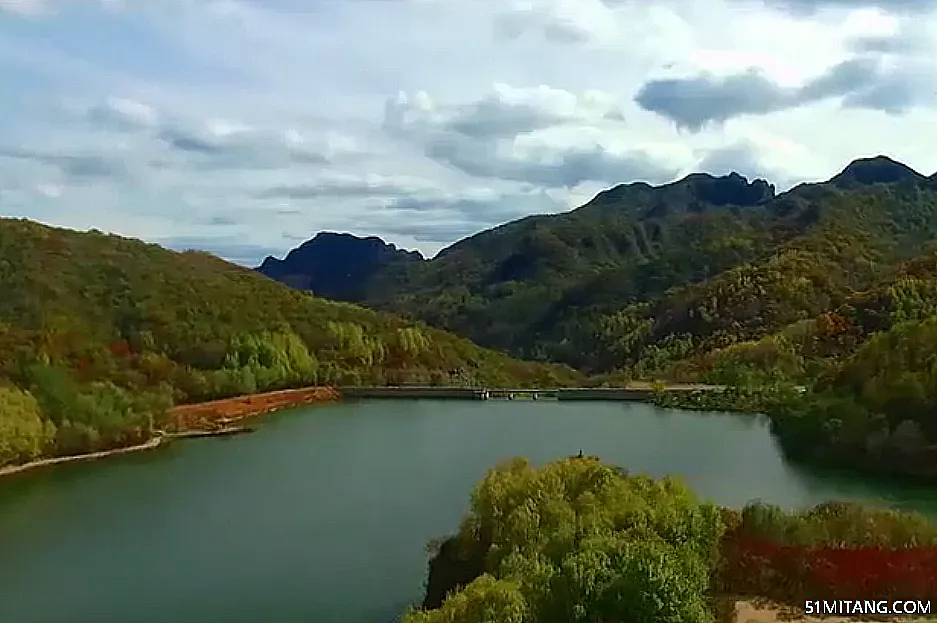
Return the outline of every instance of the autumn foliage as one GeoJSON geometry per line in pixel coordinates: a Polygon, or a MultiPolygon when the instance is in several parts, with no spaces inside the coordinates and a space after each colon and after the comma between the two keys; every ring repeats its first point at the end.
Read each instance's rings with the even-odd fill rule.
{"type": "Polygon", "coordinates": [[[724,593],[767,597],[779,602],[800,605],[806,600],[823,599],[863,600],[868,599],[937,599],[937,536],[934,525],[921,516],[888,510],[867,508],[856,504],[828,503],[797,513],[786,513],[771,505],[753,504],[746,507],[734,527],[727,532],[722,545],[722,563],[718,589],[724,593]]]}
{"type": "Polygon", "coordinates": [[[764,596],[780,602],[796,604],[808,599],[932,599],[937,597],[937,547],[922,547],[903,549],[876,547],[847,548],[791,546],[735,533],[724,542],[724,584],[726,591],[735,594],[764,596]]]}

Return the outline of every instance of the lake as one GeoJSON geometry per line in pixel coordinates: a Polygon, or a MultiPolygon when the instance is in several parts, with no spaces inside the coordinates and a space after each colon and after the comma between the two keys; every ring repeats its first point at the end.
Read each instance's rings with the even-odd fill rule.
{"type": "Polygon", "coordinates": [[[0,481],[0,622],[25,623],[390,623],[408,603],[421,600],[427,560],[426,540],[453,532],[467,507],[470,490],[492,465],[511,456],[526,456],[538,464],[584,451],[638,473],[679,475],[702,496],[730,506],[758,498],[792,507],[833,499],[870,499],[937,515],[937,498],[928,490],[848,477],[816,474],[787,465],[763,421],[752,416],[679,412],[637,403],[492,401],[374,400],[303,408],[265,417],[257,433],[226,438],[184,441],[159,451],[17,475],[0,481]]]}

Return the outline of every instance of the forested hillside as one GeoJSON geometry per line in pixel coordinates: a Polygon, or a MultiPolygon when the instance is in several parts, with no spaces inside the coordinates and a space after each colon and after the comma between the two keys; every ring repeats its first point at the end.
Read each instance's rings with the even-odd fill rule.
{"type": "Polygon", "coordinates": [[[577,377],[567,368],[519,362],[439,330],[348,304],[327,301],[287,287],[202,252],[173,253],[161,247],[98,232],[81,233],[53,228],[23,220],[1,219],[0,230],[0,465],[52,454],[65,454],[132,444],[150,438],[170,405],[275,389],[318,384],[390,383],[561,384],[577,377]]]}
{"type": "Polygon", "coordinates": [[[427,262],[388,262],[356,297],[370,306],[405,314],[525,358],[563,362],[594,374],[623,370],[634,376],[666,375],[673,364],[716,349],[765,336],[791,323],[835,309],[854,293],[870,288],[894,272],[900,261],[924,250],[937,231],[937,180],[926,178],[899,163],[880,157],[853,162],[839,175],[823,184],[805,184],[779,196],[763,179],[750,182],[735,174],[720,178],[699,173],[660,188],[640,183],[619,186],[604,192],[584,206],[569,213],[525,218],[462,240],[427,262]]]}

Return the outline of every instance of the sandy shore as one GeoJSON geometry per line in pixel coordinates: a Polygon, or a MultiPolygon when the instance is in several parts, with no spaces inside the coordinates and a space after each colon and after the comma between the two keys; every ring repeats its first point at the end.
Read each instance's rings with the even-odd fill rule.
{"type": "Polygon", "coordinates": [[[45,467],[74,462],[97,460],[113,456],[156,449],[170,441],[181,433],[201,431],[218,431],[229,428],[232,422],[288,408],[339,399],[338,391],[328,387],[312,387],[242,396],[189,405],[180,405],[170,409],[168,430],[141,444],[97,452],[38,460],[22,464],[0,467],[0,477],[45,467]]]}

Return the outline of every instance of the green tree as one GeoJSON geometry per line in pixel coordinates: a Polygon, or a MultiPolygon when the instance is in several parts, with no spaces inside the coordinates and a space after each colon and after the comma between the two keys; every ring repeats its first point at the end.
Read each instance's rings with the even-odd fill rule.
{"type": "Polygon", "coordinates": [[[473,492],[471,509],[455,538],[463,557],[482,559],[485,574],[449,596],[438,610],[410,615],[405,623],[430,623],[461,620],[454,617],[463,612],[488,612],[484,608],[499,596],[498,605],[517,620],[533,623],[668,621],[674,623],[700,623],[712,621],[707,594],[718,557],[718,547],[724,528],[717,508],[700,502],[679,482],[632,476],[592,459],[568,459],[534,470],[523,460],[513,460],[491,471],[473,492]]]}
{"type": "Polygon", "coordinates": [[[446,602],[441,609],[427,612],[423,611],[411,611],[404,615],[401,623],[527,623],[532,621],[527,603],[517,584],[508,581],[498,580],[489,575],[483,575],[446,602]]]}
{"type": "Polygon", "coordinates": [[[42,420],[39,404],[31,394],[13,387],[0,386],[0,465],[30,461],[40,456],[55,439],[56,429],[54,424],[42,420]]]}

